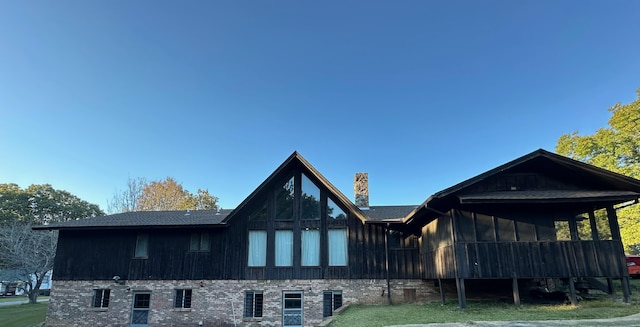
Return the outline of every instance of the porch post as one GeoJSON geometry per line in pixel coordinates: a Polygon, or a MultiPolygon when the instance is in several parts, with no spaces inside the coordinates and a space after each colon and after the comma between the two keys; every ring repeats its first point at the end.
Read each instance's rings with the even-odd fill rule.
{"type": "Polygon", "coordinates": [[[466,308],[466,293],[465,289],[464,278],[456,278],[456,286],[458,295],[459,307],[462,309],[466,308]]]}
{"type": "Polygon", "coordinates": [[[629,303],[630,301],[630,288],[629,277],[622,277],[621,280],[623,295],[623,302],[625,303],[629,303]]]}
{"type": "Polygon", "coordinates": [[[512,284],[513,294],[514,303],[516,306],[520,306],[520,296],[519,291],[518,280],[515,276],[512,280],[512,284]]]}
{"type": "Polygon", "coordinates": [[[445,293],[445,289],[444,291],[443,286],[442,279],[439,278],[438,280],[438,284],[440,292],[440,293],[442,304],[446,304],[445,293]]]}
{"type": "Polygon", "coordinates": [[[595,219],[595,215],[593,210],[590,210],[588,214],[589,218],[592,236],[592,240],[596,241],[600,240],[599,238],[599,234],[597,228],[596,220],[595,219]]]}
{"type": "Polygon", "coordinates": [[[578,304],[575,286],[574,282],[573,277],[569,277],[568,282],[569,280],[569,291],[570,289],[569,298],[572,305],[576,305],[578,304]]]}

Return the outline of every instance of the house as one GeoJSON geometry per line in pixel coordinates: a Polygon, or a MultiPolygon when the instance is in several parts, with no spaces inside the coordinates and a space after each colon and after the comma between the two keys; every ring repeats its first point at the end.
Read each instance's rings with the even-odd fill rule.
{"type": "Polygon", "coordinates": [[[466,306],[466,287],[474,280],[505,280],[513,285],[514,302],[519,303],[519,290],[523,284],[537,279],[562,278],[574,289],[574,279],[599,277],[621,280],[628,301],[628,275],[615,212],[618,205],[640,198],[640,181],[584,164],[543,150],[539,150],[434,194],[418,206],[369,206],[365,175],[356,175],[356,204],[350,201],[296,151],[290,156],[235,209],[214,211],[184,211],[132,212],[35,227],[60,231],[54,268],[56,272],[47,319],[47,326],[232,326],[313,326],[346,303],[380,303],[445,299],[443,283],[454,282],[460,307],[466,306]],[[606,234],[595,222],[600,209],[605,210],[609,228],[606,234]],[[582,224],[589,221],[590,235],[584,235],[582,224]]]}

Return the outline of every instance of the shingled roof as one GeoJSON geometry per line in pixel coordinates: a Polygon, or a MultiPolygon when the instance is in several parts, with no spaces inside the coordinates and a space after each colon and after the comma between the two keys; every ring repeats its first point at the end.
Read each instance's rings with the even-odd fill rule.
{"type": "Polygon", "coordinates": [[[217,226],[221,227],[227,225],[222,222],[231,211],[223,209],[219,211],[214,210],[172,211],[136,211],[69,221],[39,226],[34,226],[34,229],[49,230],[58,229],[62,230],[67,229],[78,229],[111,228],[115,229],[147,227],[154,228],[171,227],[175,228],[201,226],[217,226]]]}

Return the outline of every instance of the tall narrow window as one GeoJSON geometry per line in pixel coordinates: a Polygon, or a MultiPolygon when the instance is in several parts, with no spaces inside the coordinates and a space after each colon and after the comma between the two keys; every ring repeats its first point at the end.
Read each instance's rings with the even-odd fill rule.
{"type": "Polygon", "coordinates": [[[294,182],[294,177],[292,177],[280,187],[276,189],[275,194],[276,220],[292,220],[294,211],[293,212],[294,204],[295,191],[294,182]]]}
{"type": "Polygon", "coordinates": [[[244,317],[252,318],[253,317],[262,317],[263,313],[263,295],[262,291],[245,291],[244,312],[244,317]]]}
{"type": "Polygon", "coordinates": [[[94,289],[93,301],[92,306],[98,308],[107,308],[109,304],[110,296],[110,289],[94,289]]]}
{"type": "Polygon", "coordinates": [[[329,219],[339,220],[340,219],[346,219],[346,215],[343,210],[339,209],[341,208],[335,204],[332,200],[328,198],[327,201],[327,215],[329,219]]]}
{"type": "Polygon", "coordinates": [[[311,180],[310,181],[304,173],[301,177],[302,182],[301,184],[302,190],[300,202],[301,219],[306,220],[316,219],[320,219],[320,190],[311,180]]]}
{"type": "Polygon", "coordinates": [[[176,289],[175,292],[174,307],[177,308],[191,308],[191,304],[192,290],[190,289],[176,289]]]}
{"type": "Polygon", "coordinates": [[[199,251],[203,252],[211,250],[210,249],[210,240],[209,233],[192,233],[191,235],[190,246],[190,251],[199,251]]]}
{"type": "Polygon", "coordinates": [[[320,246],[320,234],[319,230],[302,230],[301,235],[301,243],[302,241],[301,250],[302,250],[301,257],[301,266],[319,266],[320,246]]]}
{"type": "Polygon", "coordinates": [[[293,230],[277,230],[275,233],[275,266],[293,266],[293,230]]]}
{"type": "Polygon", "coordinates": [[[249,245],[248,262],[248,266],[266,266],[266,259],[267,237],[267,232],[263,230],[257,230],[253,231],[249,231],[249,245]]]}
{"type": "Polygon", "coordinates": [[[149,239],[148,234],[138,234],[137,237],[136,241],[135,254],[135,258],[144,258],[148,257],[148,245],[149,239]]]}
{"type": "Polygon", "coordinates": [[[347,266],[347,236],[346,229],[331,229],[328,231],[329,263],[330,266],[347,266]]]}
{"type": "Polygon", "coordinates": [[[342,306],[342,291],[323,291],[323,317],[332,316],[334,311],[342,306]]]}

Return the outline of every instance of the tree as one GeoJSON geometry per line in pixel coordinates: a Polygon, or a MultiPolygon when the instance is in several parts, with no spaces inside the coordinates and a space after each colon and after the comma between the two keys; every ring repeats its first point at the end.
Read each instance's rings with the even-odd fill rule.
{"type": "Polygon", "coordinates": [[[184,189],[182,185],[169,176],[165,180],[155,181],[145,184],[138,199],[136,210],[144,211],[161,210],[184,210],[191,209],[195,210],[216,209],[218,208],[217,204],[218,198],[209,194],[208,190],[199,189],[196,196],[184,189]]]}
{"type": "MultiPolygon", "coordinates": [[[[616,104],[608,110],[613,114],[608,122],[608,127],[598,129],[593,135],[580,135],[576,132],[562,135],[558,140],[556,148],[556,153],[625,175],[636,178],[640,178],[640,89],[637,89],[638,99],[628,104],[616,104]]],[[[640,254],[640,208],[637,204],[618,211],[620,230],[626,250],[630,253],[640,254]]]]}
{"type": "Polygon", "coordinates": [[[57,234],[53,232],[32,230],[30,226],[86,218],[104,214],[97,205],[89,203],[63,190],[56,190],[50,184],[32,185],[23,190],[16,184],[0,184],[0,273],[10,271],[14,280],[24,281],[26,285],[25,290],[29,296],[30,303],[36,303],[38,292],[46,273],[53,268],[53,260],[56,249],[57,234]]]}
{"type": "Polygon", "coordinates": [[[0,184],[0,223],[6,222],[19,221],[24,223],[39,224],[46,224],[55,222],[59,222],[103,215],[105,214],[97,205],[89,203],[64,190],[56,190],[50,184],[34,185],[22,189],[16,184],[0,184]]]}
{"type": "Polygon", "coordinates": [[[28,295],[29,299],[29,303],[36,303],[40,287],[47,272],[53,269],[54,258],[56,250],[57,236],[57,232],[49,231],[35,231],[31,229],[31,225],[17,221],[0,226],[0,269],[11,270],[14,280],[20,280],[25,282],[25,291],[28,295]]]}
{"type": "Polygon", "coordinates": [[[145,178],[135,178],[137,179],[128,178],[127,187],[124,191],[116,191],[112,199],[107,201],[107,212],[111,214],[134,211],[138,209],[138,201],[142,194],[143,190],[148,183],[145,178]]]}

